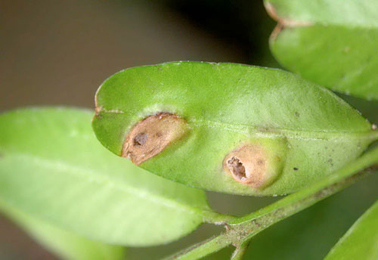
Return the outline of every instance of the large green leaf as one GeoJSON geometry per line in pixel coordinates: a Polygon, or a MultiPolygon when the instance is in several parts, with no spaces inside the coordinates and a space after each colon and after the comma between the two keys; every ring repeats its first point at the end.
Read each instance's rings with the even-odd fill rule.
{"type": "Polygon", "coordinates": [[[193,186],[218,191],[238,194],[257,195],[285,194],[299,189],[322,178],[359,156],[373,139],[377,139],[377,132],[372,131],[369,123],[356,111],[331,92],[305,81],[294,75],[283,71],[236,64],[199,63],[195,62],[180,62],[127,69],[115,74],[103,83],[96,96],[96,115],[93,121],[93,126],[97,137],[103,145],[116,154],[131,158],[135,163],[152,172],[170,179],[193,186]]]}
{"type": "Polygon", "coordinates": [[[91,128],[91,116],[89,112],[71,109],[30,109],[5,113],[0,116],[0,200],[34,217],[75,232],[92,239],[108,243],[135,246],[154,245],[172,241],[190,232],[205,220],[217,215],[209,210],[204,193],[163,179],[137,168],[129,162],[115,156],[101,146],[96,139],[91,128]]]}
{"type": "Polygon", "coordinates": [[[328,260],[344,260],[355,259],[374,260],[378,259],[378,201],[366,212],[358,220],[348,231],[341,239],[331,251],[325,259],[328,260]]]}
{"type": "Polygon", "coordinates": [[[299,74],[305,78],[337,91],[369,99],[378,99],[378,1],[374,0],[315,0],[311,1],[295,0],[265,0],[267,10],[279,23],[270,40],[271,50],[278,61],[285,67],[299,74]]]}
{"type": "Polygon", "coordinates": [[[52,225],[39,220],[11,207],[8,205],[3,204],[0,205],[1,211],[19,225],[42,245],[64,259],[77,260],[120,260],[125,259],[125,248],[120,246],[108,245],[87,239],[83,237],[52,225]]]}

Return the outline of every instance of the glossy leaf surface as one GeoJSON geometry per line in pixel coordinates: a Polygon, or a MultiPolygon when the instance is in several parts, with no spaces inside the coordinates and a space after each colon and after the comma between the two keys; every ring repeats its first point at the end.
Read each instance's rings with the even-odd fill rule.
{"type": "Polygon", "coordinates": [[[10,112],[0,115],[0,200],[39,219],[78,233],[91,239],[109,243],[136,246],[161,244],[177,239],[192,231],[207,218],[216,214],[209,211],[204,192],[177,184],[153,175],[114,155],[101,146],[95,137],[91,128],[91,112],[71,109],[31,109],[10,112]]]}
{"type": "Polygon", "coordinates": [[[342,260],[355,259],[374,260],[378,259],[378,202],[376,202],[369,210],[365,212],[340,240],[325,259],[328,260],[342,260]]]}
{"type": "Polygon", "coordinates": [[[270,44],[272,52],[278,61],[285,67],[309,80],[340,92],[368,99],[378,99],[378,49],[377,45],[378,39],[378,1],[374,0],[318,0],[314,1],[292,0],[266,0],[265,4],[269,13],[279,24],[271,36],[270,44]]]}
{"type": "Polygon", "coordinates": [[[103,83],[96,96],[97,110],[93,125],[97,137],[103,145],[116,154],[134,159],[135,154],[130,154],[130,146],[134,145],[136,150],[145,143],[149,145],[146,133],[156,126],[151,124],[137,135],[135,129],[167,115],[172,115],[181,119],[172,124],[175,139],[162,150],[150,158],[139,163],[141,167],[166,178],[197,187],[236,194],[257,195],[285,194],[299,189],[322,178],[359,156],[371,141],[377,138],[377,132],[372,131],[369,123],[356,111],[331,92],[307,82],[292,74],[283,71],[236,64],[225,64],[186,62],[180,62],[127,69],[115,74],[103,83]],[[245,167],[245,176],[236,171],[242,168],[235,158],[242,162],[245,167]],[[259,180],[255,182],[247,178],[247,174],[259,180]],[[129,141],[131,133],[135,135],[134,143],[129,141]]]}
{"type": "Polygon", "coordinates": [[[42,245],[52,252],[63,259],[72,260],[125,260],[125,248],[118,246],[108,245],[90,240],[76,234],[46,223],[21,212],[3,204],[0,207],[2,212],[6,215],[22,228],[42,245]]]}

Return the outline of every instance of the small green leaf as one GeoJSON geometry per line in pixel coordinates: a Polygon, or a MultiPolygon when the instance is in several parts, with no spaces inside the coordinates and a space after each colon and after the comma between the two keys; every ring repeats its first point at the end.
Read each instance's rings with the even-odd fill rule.
{"type": "Polygon", "coordinates": [[[378,99],[378,49],[377,45],[378,39],[378,1],[374,0],[320,0],[314,1],[292,0],[264,0],[269,14],[280,23],[271,36],[270,44],[273,54],[282,65],[292,71],[298,73],[305,78],[339,92],[349,94],[368,99],[378,99]]]}
{"type": "Polygon", "coordinates": [[[344,260],[355,259],[374,260],[378,259],[378,201],[373,206],[360,217],[357,221],[339,241],[335,246],[330,252],[325,259],[328,260],[344,260]]]}
{"type": "Polygon", "coordinates": [[[77,260],[120,260],[125,259],[125,248],[118,246],[108,245],[98,242],[90,240],[78,235],[39,220],[18,210],[13,209],[8,205],[2,204],[0,207],[2,212],[4,213],[27,232],[42,245],[59,256],[64,259],[77,260]]]}
{"type": "Polygon", "coordinates": [[[292,74],[279,70],[235,64],[224,64],[189,62],[180,62],[127,69],[115,74],[103,83],[96,96],[96,113],[93,124],[96,135],[102,144],[117,155],[129,158],[135,163],[152,172],[167,178],[189,185],[206,189],[237,194],[256,195],[285,194],[299,189],[324,177],[359,156],[369,144],[378,137],[378,133],[371,130],[371,125],[346,103],[329,91],[307,82],[292,74]]]}
{"type": "Polygon", "coordinates": [[[168,181],[137,168],[129,162],[115,156],[101,146],[95,137],[91,128],[91,115],[86,111],[70,109],[38,109],[20,110],[0,115],[0,200],[25,213],[52,224],[105,243],[135,246],[155,245],[169,242],[185,235],[192,231],[205,220],[212,221],[212,217],[219,216],[209,210],[204,192],[168,181]]]}

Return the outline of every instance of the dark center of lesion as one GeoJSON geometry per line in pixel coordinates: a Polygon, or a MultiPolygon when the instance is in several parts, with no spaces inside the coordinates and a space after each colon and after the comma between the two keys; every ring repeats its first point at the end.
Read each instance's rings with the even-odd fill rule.
{"type": "Polygon", "coordinates": [[[233,156],[227,162],[229,168],[234,176],[241,180],[245,180],[247,177],[245,168],[243,164],[238,158],[233,156]]]}
{"type": "Polygon", "coordinates": [[[133,142],[134,146],[139,147],[139,146],[143,146],[146,142],[148,138],[148,135],[145,133],[140,133],[134,137],[133,142]]]}

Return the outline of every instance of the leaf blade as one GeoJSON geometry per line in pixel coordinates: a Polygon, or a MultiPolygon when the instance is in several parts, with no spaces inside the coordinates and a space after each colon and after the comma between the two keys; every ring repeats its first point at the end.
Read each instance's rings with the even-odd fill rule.
{"type": "Polygon", "coordinates": [[[284,194],[295,190],[337,169],[349,160],[357,157],[373,139],[377,139],[377,133],[371,131],[370,124],[348,105],[328,91],[286,72],[237,64],[180,62],[132,68],[117,73],[104,82],[98,91],[96,97],[97,113],[92,123],[97,137],[103,145],[117,155],[121,155],[126,137],[134,125],[148,116],[161,112],[173,113],[186,121],[189,129],[187,135],[161,152],[156,156],[144,162],[139,166],[159,175],[188,185],[217,191],[248,195],[263,195],[284,194]],[[236,181],[222,169],[222,164],[227,154],[245,142],[254,144],[267,150],[267,157],[271,159],[273,167],[283,167],[283,171],[279,169],[273,172],[278,180],[264,189],[252,188],[236,181]],[[319,165],[314,165],[313,160],[319,165]]]}
{"type": "Polygon", "coordinates": [[[349,94],[368,99],[378,99],[378,91],[376,87],[378,80],[375,72],[378,68],[376,46],[378,38],[377,3],[369,0],[357,1],[350,0],[346,1],[330,1],[324,0],[311,2],[276,0],[267,0],[265,4],[272,17],[278,21],[279,25],[273,33],[270,40],[271,51],[279,62],[285,67],[307,79],[339,92],[349,94]]]}
{"type": "Polygon", "coordinates": [[[77,232],[90,238],[108,243],[138,246],[159,244],[169,242],[190,232],[203,222],[208,215],[215,214],[209,209],[203,192],[179,185],[154,176],[113,155],[100,146],[95,138],[90,126],[91,113],[70,109],[53,109],[21,110],[0,115],[0,152],[3,156],[0,161],[0,197],[8,203],[15,205],[25,212],[61,227],[77,232]]]}
{"type": "Polygon", "coordinates": [[[1,208],[2,212],[4,213],[12,220],[21,227],[32,237],[49,250],[64,259],[79,260],[83,259],[104,260],[118,260],[125,259],[125,248],[118,246],[107,245],[87,239],[74,233],[69,232],[47,223],[43,222],[9,206],[2,203],[1,208]]]}
{"type": "Polygon", "coordinates": [[[377,202],[362,215],[332,249],[326,257],[325,260],[342,259],[360,259],[373,260],[378,258],[378,202],[377,202]]]}

